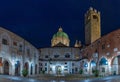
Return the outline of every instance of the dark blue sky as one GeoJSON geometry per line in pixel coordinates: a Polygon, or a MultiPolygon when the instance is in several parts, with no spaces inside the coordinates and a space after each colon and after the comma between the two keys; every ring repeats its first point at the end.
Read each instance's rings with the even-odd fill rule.
{"type": "Polygon", "coordinates": [[[62,26],[64,31],[69,35],[71,42],[71,46],[73,46],[75,42],[76,39],[81,40],[83,44],[84,42],[84,15],[89,8],[91,6],[100,11],[101,13],[101,29],[102,35],[106,34],[110,32],[119,28],[120,26],[120,0],[1,0],[0,3],[0,26],[1,26],[15,33],[24,38],[38,48],[43,47],[49,47],[51,44],[51,39],[54,33],[56,33],[58,30],[58,26],[62,26]]]}

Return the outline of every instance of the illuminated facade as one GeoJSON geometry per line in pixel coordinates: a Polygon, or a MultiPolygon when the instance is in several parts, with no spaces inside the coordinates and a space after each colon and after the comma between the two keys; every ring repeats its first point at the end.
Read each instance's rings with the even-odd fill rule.
{"type": "Polygon", "coordinates": [[[74,47],[70,47],[70,41],[69,36],[65,33],[61,27],[59,28],[57,33],[54,34],[51,40],[51,47],[44,48],[38,49],[22,38],[11,32],[7,30],[0,27],[0,72],[1,74],[14,75],[21,75],[22,77],[22,70],[24,69],[28,69],[29,75],[36,75],[45,72],[46,74],[61,75],[79,73],[81,69],[82,71],[83,69],[83,74],[92,75],[93,75],[93,71],[97,69],[100,73],[100,75],[113,75],[120,74],[120,29],[119,29],[101,37],[100,24],[100,13],[95,10],[96,9],[90,8],[86,14],[85,15],[85,40],[86,46],[83,46],[80,41],[76,41],[74,47]]]}
{"type": "Polygon", "coordinates": [[[28,42],[22,38],[11,32],[7,30],[2,28],[1,26],[0,29],[0,74],[11,75],[17,75],[22,76],[22,71],[23,69],[27,69],[30,77],[30,75],[34,75],[38,74],[38,61],[39,51],[32,45],[28,42]]]}
{"type": "Polygon", "coordinates": [[[65,75],[63,74],[78,73],[79,71],[79,67],[80,69],[79,63],[80,55],[79,57],[80,50],[79,48],[69,47],[51,47],[49,48],[44,48],[40,49],[41,54],[40,57],[40,71],[44,70],[46,74],[47,73],[56,75],[58,74],[65,75]]]}
{"type": "MultiPolygon", "coordinates": [[[[120,29],[117,30],[112,32],[102,37],[94,42],[88,46],[82,49],[81,52],[82,57],[86,59],[81,60],[87,63],[88,64],[87,71],[88,74],[93,74],[92,71],[97,68],[100,72],[100,75],[113,75],[120,74],[120,29]]],[[[82,62],[81,63],[82,65],[82,62]]]]}
{"type": "MultiPolygon", "coordinates": [[[[63,38],[57,39],[57,35],[53,36],[52,41],[51,43],[52,47],[46,48],[41,48],[40,51],[39,67],[39,71],[40,73],[43,69],[45,72],[45,73],[52,74],[59,74],[63,75],[67,73],[68,74],[73,73],[71,74],[78,73],[79,73],[80,70],[83,70],[83,74],[91,75],[95,74],[92,72],[95,70],[99,70],[99,74],[105,76],[111,75],[115,75],[120,74],[120,29],[119,29],[101,37],[100,16],[100,12],[92,8],[90,8],[85,15],[85,40],[86,46],[82,46],[80,41],[76,41],[74,47],[69,47],[69,45],[64,44],[64,42],[60,42],[65,40],[60,40],[63,38]],[[66,56],[67,55],[69,56],[66,56]]],[[[67,41],[66,42],[69,43],[68,34],[67,37],[67,41]]],[[[59,32],[61,28],[60,28],[58,32],[59,32]]]]}
{"type": "Polygon", "coordinates": [[[75,44],[76,47],[69,47],[69,43],[70,41],[67,34],[64,32],[63,31],[61,27],[60,27],[57,33],[53,35],[52,41],[51,46],[52,44],[52,47],[46,48],[42,48],[40,49],[39,70],[40,68],[39,72],[43,71],[44,69],[45,73],[56,75],[58,74],[63,75],[73,73],[78,73],[79,71],[80,66],[79,65],[79,61],[80,57],[79,52],[80,54],[80,50],[79,46],[82,46],[77,41],[75,44]]]}

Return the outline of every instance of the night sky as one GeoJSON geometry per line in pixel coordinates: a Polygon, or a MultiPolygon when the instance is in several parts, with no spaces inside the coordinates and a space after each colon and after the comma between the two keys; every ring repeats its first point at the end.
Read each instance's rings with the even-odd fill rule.
{"type": "Polygon", "coordinates": [[[101,29],[102,35],[104,35],[110,32],[119,28],[120,28],[120,0],[1,0],[0,3],[0,26],[1,26],[13,32],[22,37],[31,43],[38,48],[45,47],[50,47],[51,45],[51,41],[53,34],[57,32],[59,26],[62,26],[63,30],[68,34],[71,42],[70,43],[71,46],[73,46],[75,42],[76,39],[81,40],[84,45],[84,15],[89,8],[90,7],[92,7],[100,11],[101,13],[101,29]]]}

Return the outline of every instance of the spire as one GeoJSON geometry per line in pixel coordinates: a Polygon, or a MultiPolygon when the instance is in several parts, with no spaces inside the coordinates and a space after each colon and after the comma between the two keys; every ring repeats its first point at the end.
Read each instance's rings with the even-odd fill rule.
{"type": "Polygon", "coordinates": [[[61,26],[59,28],[59,32],[62,32],[63,30],[61,26]]]}
{"type": "Polygon", "coordinates": [[[74,47],[78,47],[78,40],[76,40],[74,47]]]}
{"type": "Polygon", "coordinates": [[[89,10],[93,10],[92,6],[91,8],[90,6],[89,10]]]}
{"type": "Polygon", "coordinates": [[[76,40],[74,47],[81,47],[81,41],[76,40]]]}

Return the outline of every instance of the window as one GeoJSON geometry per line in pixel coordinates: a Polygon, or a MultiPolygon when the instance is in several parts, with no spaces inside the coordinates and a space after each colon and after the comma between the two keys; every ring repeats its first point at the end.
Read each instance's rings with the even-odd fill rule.
{"type": "Polygon", "coordinates": [[[42,71],[42,68],[39,69],[42,71]]]}
{"type": "Polygon", "coordinates": [[[107,47],[109,48],[110,46],[108,43],[107,47]]]}
{"type": "Polygon", "coordinates": [[[74,63],[72,63],[72,66],[74,66],[74,63]]]}
{"type": "Polygon", "coordinates": [[[97,58],[98,57],[98,53],[96,51],[93,55],[94,58],[97,58]]]}
{"type": "Polygon", "coordinates": [[[39,63],[39,66],[42,66],[42,63],[39,63]]]}
{"type": "Polygon", "coordinates": [[[98,21],[98,17],[95,15],[93,15],[93,19],[98,21]]]}
{"type": "Polygon", "coordinates": [[[118,51],[118,48],[114,48],[114,52],[118,51]]]}
{"type": "Polygon", "coordinates": [[[47,63],[45,63],[45,66],[47,66],[47,63]]]}
{"type": "Polygon", "coordinates": [[[78,68],[75,68],[76,73],[78,70],[78,68]]]}
{"type": "Polygon", "coordinates": [[[105,49],[105,44],[103,44],[102,47],[102,49],[105,49]]]}
{"type": "Polygon", "coordinates": [[[27,49],[27,54],[29,57],[30,53],[30,49],[27,49]]]}
{"type": "Polygon", "coordinates": [[[58,58],[60,56],[58,55],[54,55],[54,58],[58,58]]]}
{"type": "Polygon", "coordinates": [[[67,68],[69,66],[64,66],[64,68],[67,68]]]}
{"type": "Polygon", "coordinates": [[[8,45],[8,41],[6,39],[2,39],[2,44],[7,45],[8,45]]]}
{"type": "Polygon", "coordinates": [[[46,55],[45,58],[48,58],[48,55],[46,55]]]}
{"type": "Polygon", "coordinates": [[[13,45],[16,46],[17,46],[17,42],[13,42],[13,45]]]}
{"type": "Polygon", "coordinates": [[[103,66],[102,71],[103,72],[105,72],[105,68],[103,66]]]}
{"type": "Polygon", "coordinates": [[[68,69],[64,69],[64,71],[68,71],[68,69]]]}
{"type": "Polygon", "coordinates": [[[70,56],[68,52],[65,56],[65,58],[70,58],[70,56]]]}
{"type": "Polygon", "coordinates": [[[19,51],[22,52],[22,45],[19,45],[19,51]]]}
{"type": "Polygon", "coordinates": [[[50,71],[52,71],[52,68],[50,68],[50,71]]]}
{"type": "Polygon", "coordinates": [[[106,55],[110,55],[110,52],[107,52],[106,55]]]}
{"type": "Polygon", "coordinates": [[[47,71],[47,68],[45,68],[45,71],[47,71]]]}
{"type": "Polygon", "coordinates": [[[67,62],[64,63],[67,64],[67,62]]]}

